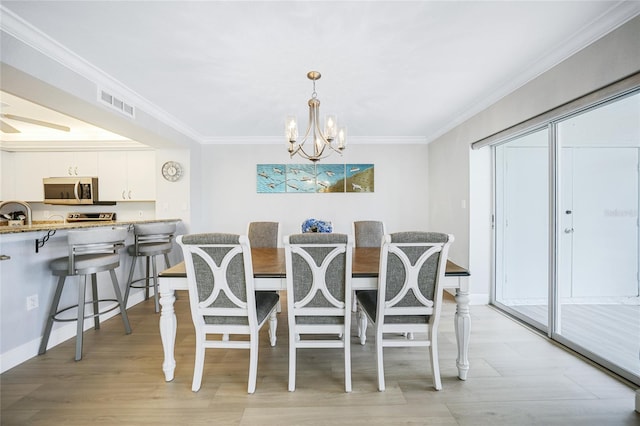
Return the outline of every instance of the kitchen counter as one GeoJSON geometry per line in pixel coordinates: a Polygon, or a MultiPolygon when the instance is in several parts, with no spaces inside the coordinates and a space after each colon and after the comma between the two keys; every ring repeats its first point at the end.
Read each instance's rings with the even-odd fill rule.
{"type": "Polygon", "coordinates": [[[155,219],[153,220],[136,220],[96,221],[77,222],[55,221],[33,221],[33,225],[12,226],[8,226],[6,221],[0,223],[0,234],[11,234],[32,232],[58,230],[65,230],[87,228],[107,226],[128,226],[134,224],[166,222],[180,222],[182,219],[155,219]]]}
{"type": "MultiPolygon", "coordinates": [[[[56,221],[34,221],[33,225],[16,227],[0,226],[0,323],[2,327],[0,334],[0,357],[4,371],[34,356],[35,356],[48,315],[49,305],[54,296],[58,277],[52,274],[50,264],[52,260],[68,255],[68,234],[70,230],[120,226],[128,229],[125,246],[134,244],[133,224],[142,223],[177,223],[176,235],[185,233],[185,226],[182,220],[172,218],[147,220],[128,217],[133,220],[72,222],[56,221]]],[[[125,291],[133,258],[124,247],[119,251],[120,265],[116,272],[121,292],[125,291]]],[[[54,345],[76,336],[76,322],[55,323],[50,341],[54,345]]],[[[100,288],[100,297],[104,299],[115,299],[115,294],[109,274],[101,273],[97,277],[100,288]]],[[[78,295],[73,278],[61,293],[60,306],[71,306],[77,303],[78,295]]],[[[127,306],[132,306],[143,301],[145,297],[145,289],[132,289],[127,306]]],[[[182,253],[174,239],[173,249],[169,255],[171,265],[182,262],[182,253]]],[[[136,269],[134,279],[144,277],[144,265],[136,269]]],[[[120,311],[114,310],[100,317],[100,321],[105,321],[120,311]]],[[[93,324],[88,321],[84,324],[90,328],[93,324]]],[[[159,259],[159,266],[165,264],[159,259]]],[[[109,304],[104,304],[104,308],[108,309],[109,304]]]]}

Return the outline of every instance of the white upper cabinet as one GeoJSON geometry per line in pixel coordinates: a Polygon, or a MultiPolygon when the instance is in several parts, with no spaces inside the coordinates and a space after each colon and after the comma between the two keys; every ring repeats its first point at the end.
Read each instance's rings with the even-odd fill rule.
{"type": "Polygon", "coordinates": [[[2,161],[2,182],[1,192],[2,200],[13,199],[35,202],[43,202],[43,177],[66,177],[99,176],[99,199],[103,201],[154,201],[156,193],[155,151],[106,151],[104,152],[3,152],[2,161]]]}
{"type": "Polygon", "coordinates": [[[99,200],[110,201],[155,201],[155,186],[156,182],[155,175],[156,170],[155,163],[155,151],[130,151],[120,152],[105,151],[98,154],[99,200]]]}
{"type": "Polygon", "coordinates": [[[0,185],[0,200],[7,200],[15,198],[15,182],[14,163],[13,159],[14,153],[0,150],[0,170],[1,174],[0,185]]]}
{"type": "Polygon", "coordinates": [[[65,177],[88,176],[98,176],[98,152],[49,152],[50,157],[49,176],[54,177],[65,177]]]}
{"type": "Polygon", "coordinates": [[[34,202],[43,202],[43,177],[48,176],[49,170],[49,166],[51,159],[50,152],[15,152],[11,154],[12,159],[11,170],[2,169],[2,181],[9,172],[10,174],[9,180],[13,182],[6,186],[3,182],[3,195],[7,199],[15,199],[34,202]]]}

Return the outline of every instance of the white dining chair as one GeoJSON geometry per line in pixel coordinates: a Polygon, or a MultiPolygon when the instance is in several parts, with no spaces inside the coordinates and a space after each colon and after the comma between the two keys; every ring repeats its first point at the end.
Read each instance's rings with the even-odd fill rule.
{"type": "Polygon", "coordinates": [[[279,299],[277,292],[255,292],[251,252],[247,236],[218,233],[180,235],[177,240],[183,251],[185,262],[191,312],[196,332],[196,353],[192,389],[195,393],[201,386],[206,348],[246,349],[250,350],[248,393],[255,393],[257,375],[259,331],[268,319],[271,346],[275,346],[277,321],[276,310],[279,299]],[[249,339],[231,339],[235,335],[249,335],[249,339]],[[209,335],[220,335],[219,339],[208,339],[209,335]]]}
{"type": "MultiPolygon", "coordinates": [[[[354,247],[363,247],[380,248],[384,237],[386,234],[386,227],[383,221],[371,220],[360,220],[353,222],[354,247]]],[[[356,313],[357,307],[355,293],[352,296],[352,311],[356,313]]]]}
{"type": "Polygon", "coordinates": [[[385,391],[383,347],[428,347],[433,378],[434,388],[439,391],[442,387],[439,368],[437,338],[438,329],[443,293],[442,283],[445,271],[449,247],[455,238],[449,234],[426,232],[404,232],[387,235],[382,245],[377,290],[361,290],[356,292],[358,307],[358,333],[363,346],[366,341],[366,332],[368,319],[375,324],[375,337],[378,390],[385,391]],[[411,339],[397,336],[409,332],[414,334],[415,338],[411,339]],[[425,339],[419,338],[425,334],[425,339]]]}
{"type": "Polygon", "coordinates": [[[252,248],[276,248],[280,239],[280,223],[272,221],[255,221],[249,223],[247,229],[247,234],[252,248]]]}
{"type": "Polygon", "coordinates": [[[289,391],[294,391],[296,386],[297,350],[304,348],[342,348],[344,352],[344,368],[345,392],[351,392],[351,367],[350,346],[352,255],[352,237],[344,234],[322,233],[305,233],[286,236],[284,242],[286,262],[287,299],[289,334],[289,391]]]}

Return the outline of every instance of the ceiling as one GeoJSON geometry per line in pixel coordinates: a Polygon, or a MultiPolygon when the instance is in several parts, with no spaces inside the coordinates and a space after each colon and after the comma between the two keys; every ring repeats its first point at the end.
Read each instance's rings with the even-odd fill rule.
{"type": "Polygon", "coordinates": [[[89,140],[96,141],[128,141],[128,138],[119,135],[34,103],[0,90],[1,111],[0,120],[17,130],[18,132],[0,133],[0,137],[3,142],[26,142],[43,140],[52,141],[74,141],[81,142],[89,140]],[[24,121],[23,118],[38,120],[58,126],[68,127],[69,131],[52,128],[45,125],[24,121]]]}
{"type": "Polygon", "coordinates": [[[315,88],[321,104],[321,114],[334,113],[347,128],[350,141],[370,141],[428,143],[559,62],[640,13],[639,1],[346,1],[27,1],[1,1],[1,6],[106,75],[120,86],[114,89],[129,95],[135,106],[173,126],[201,143],[232,143],[236,141],[284,141],[284,117],[295,114],[304,127],[313,84],[305,76],[311,69],[323,73],[315,88]]]}

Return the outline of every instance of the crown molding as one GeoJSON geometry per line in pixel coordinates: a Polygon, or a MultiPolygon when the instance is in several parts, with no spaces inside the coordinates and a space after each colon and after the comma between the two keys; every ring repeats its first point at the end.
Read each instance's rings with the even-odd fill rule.
{"type": "Polygon", "coordinates": [[[120,96],[129,103],[135,106],[136,110],[143,111],[155,119],[196,141],[202,144],[203,136],[168,113],[143,97],[118,80],[114,78],[41,31],[5,7],[0,4],[0,30],[9,34],[37,51],[90,81],[96,85],[95,104],[105,108],[98,100],[98,88],[106,89],[113,94],[120,96]]]}
{"type": "MultiPolygon", "coordinates": [[[[280,145],[285,146],[287,143],[284,137],[264,136],[255,136],[251,137],[217,137],[203,138],[202,145],[280,145]]],[[[423,136],[354,136],[347,139],[347,146],[354,144],[391,144],[395,145],[402,144],[428,144],[427,138],[423,136]]]]}
{"type": "Polygon", "coordinates": [[[617,1],[604,13],[577,31],[567,39],[559,43],[533,62],[515,73],[517,77],[508,82],[500,85],[491,91],[492,95],[484,98],[479,102],[467,109],[455,115],[454,119],[428,137],[428,143],[432,142],[500,100],[551,69],[575,54],[634,18],[640,14],[640,1],[617,1]]]}
{"type": "Polygon", "coordinates": [[[152,150],[149,146],[133,141],[124,141],[120,140],[108,141],[98,141],[10,141],[0,141],[0,151],[19,152],[27,152],[31,151],[40,152],[46,151],[47,152],[86,151],[116,151],[139,150],[152,150]]]}

